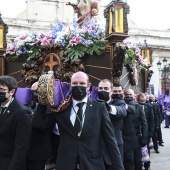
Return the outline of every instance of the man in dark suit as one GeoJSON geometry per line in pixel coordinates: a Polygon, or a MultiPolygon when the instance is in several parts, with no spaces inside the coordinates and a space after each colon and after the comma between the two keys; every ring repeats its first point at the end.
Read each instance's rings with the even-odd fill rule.
{"type": "Polygon", "coordinates": [[[164,118],[163,113],[163,109],[162,104],[158,102],[158,96],[155,95],[155,101],[153,101],[157,104],[158,110],[159,125],[159,127],[157,131],[157,133],[159,144],[160,146],[164,146],[163,143],[162,135],[161,124],[163,122],[164,118]]]}
{"type": "Polygon", "coordinates": [[[151,104],[153,108],[154,118],[154,128],[153,139],[152,137],[153,141],[154,147],[155,152],[159,154],[160,153],[158,145],[158,139],[157,132],[159,128],[160,124],[159,115],[159,108],[158,108],[159,106],[154,102],[155,100],[155,96],[151,94],[150,96],[149,94],[149,98],[150,104],[151,104]]]}
{"type": "Polygon", "coordinates": [[[123,123],[122,134],[124,145],[123,143],[124,159],[124,166],[125,170],[135,170],[134,167],[134,158],[133,160],[130,156],[133,155],[134,149],[137,147],[138,143],[137,139],[133,125],[132,121],[133,119],[133,117],[135,113],[135,111],[133,107],[129,105],[127,105],[127,114],[125,118],[123,119],[123,123]],[[130,159],[128,158],[130,157],[130,159]]]}
{"type": "MultiPolygon", "coordinates": [[[[149,148],[150,138],[154,137],[153,136],[154,130],[154,116],[153,109],[152,105],[151,105],[148,103],[146,103],[146,95],[144,93],[140,93],[138,96],[137,100],[140,105],[142,105],[143,108],[145,113],[148,126],[148,133],[147,146],[149,154],[150,156],[150,146],[149,148]]],[[[146,162],[144,162],[144,164],[145,170],[150,170],[150,161],[146,162]]]]}
{"type": "MultiPolygon", "coordinates": [[[[112,125],[109,118],[109,115],[103,102],[99,102],[90,98],[88,98],[87,93],[90,87],[88,75],[82,72],[77,72],[72,75],[71,79],[72,101],[68,108],[64,111],[56,113],[55,114],[59,129],[60,135],[60,144],[57,157],[56,170],[75,170],[79,169],[84,170],[105,170],[103,159],[103,155],[101,145],[102,140],[101,139],[102,135],[110,156],[112,163],[112,170],[124,170],[124,169],[120,154],[117,144],[112,125]]],[[[44,107],[43,105],[39,107],[44,107]]]]}
{"type": "Polygon", "coordinates": [[[12,77],[10,76],[1,76],[0,79],[0,106],[1,104],[0,113],[0,169],[3,170],[26,170],[26,157],[30,139],[31,133],[31,128],[29,116],[30,114],[29,110],[23,105],[18,102],[14,97],[17,89],[18,85],[17,81],[12,77]]]}
{"type": "Polygon", "coordinates": [[[144,111],[142,106],[138,104],[135,104],[133,100],[134,98],[134,91],[132,89],[128,89],[124,91],[125,97],[125,102],[129,105],[133,106],[135,112],[134,112],[132,120],[133,126],[135,130],[136,135],[138,140],[138,145],[135,149],[133,153],[130,156],[129,154],[129,159],[134,159],[134,164],[135,170],[142,170],[142,162],[141,160],[142,156],[141,147],[145,146],[147,144],[148,130],[146,118],[144,111]]]}
{"type": "MultiPolygon", "coordinates": [[[[104,79],[100,81],[98,85],[98,98],[105,101],[106,106],[109,112],[109,116],[114,128],[116,138],[119,149],[121,156],[123,162],[123,144],[122,133],[123,119],[126,115],[126,109],[124,100],[122,100],[123,96],[122,93],[123,93],[121,85],[119,84],[114,83],[114,85],[110,80],[106,79],[104,79]],[[112,98],[113,96],[113,100],[112,98]]],[[[110,170],[112,165],[110,160],[109,155],[105,146],[103,146],[104,157],[105,165],[106,170],[110,170]]]]}
{"type": "MultiPolygon", "coordinates": [[[[123,161],[123,140],[122,135],[123,119],[126,115],[126,105],[123,99],[123,90],[121,85],[116,83],[112,83],[111,81],[107,79],[104,79],[100,81],[98,85],[98,97],[106,102],[110,106],[109,115],[114,128],[116,138],[119,149],[122,159],[123,161]]],[[[106,106],[108,107],[107,104],[106,106]]]]}
{"type": "MultiPolygon", "coordinates": [[[[50,109],[46,108],[45,113],[41,110],[41,109],[37,111],[37,108],[35,107],[31,120],[32,132],[29,150],[28,149],[27,164],[27,170],[44,170],[45,168],[46,163],[48,159],[53,158],[52,141],[51,134],[53,133],[53,129],[55,125],[55,116],[51,113],[50,109]]],[[[38,93],[37,95],[38,81],[31,86],[31,89],[33,94],[33,98],[35,103],[38,103],[38,93]]]]}

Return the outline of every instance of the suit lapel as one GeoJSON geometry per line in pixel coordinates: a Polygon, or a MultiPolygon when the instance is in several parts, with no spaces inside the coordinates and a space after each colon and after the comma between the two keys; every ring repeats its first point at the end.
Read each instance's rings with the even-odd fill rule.
{"type": "MultiPolygon", "coordinates": [[[[84,115],[85,113],[85,117],[83,126],[82,133],[80,137],[82,136],[87,126],[89,126],[88,122],[89,123],[90,122],[91,114],[95,112],[94,104],[92,100],[89,98],[88,99],[86,109],[84,115]]],[[[76,135],[78,135],[73,126],[70,120],[70,116],[72,107],[72,102],[69,107],[64,114],[65,114],[67,124],[68,124],[69,129],[73,132],[76,137],[78,136],[76,135]]]]}
{"type": "Polygon", "coordinates": [[[67,109],[65,113],[66,119],[68,125],[73,127],[73,126],[70,120],[70,116],[72,107],[72,102],[71,104],[68,109],[67,109]]]}
{"type": "Polygon", "coordinates": [[[12,102],[11,104],[10,102],[10,104],[4,113],[4,114],[0,119],[0,126],[4,123],[7,118],[11,116],[9,115],[13,115],[11,113],[13,109],[15,106],[16,101],[15,98],[12,102]]]}
{"type": "Polygon", "coordinates": [[[89,97],[88,100],[85,112],[84,115],[85,113],[84,126],[83,124],[82,134],[83,136],[83,132],[86,130],[84,129],[88,129],[85,127],[89,126],[89,124],[91,117],[91,113],[92,115],[95,111],[94,104],[93,102],[89,97]]]}
{"type": "Polygon", "coordinates": [[[64,114],[65,114],[66,120],[66,122],[69,128],[74,134],[75,135],[77,136],[76,132],[71,122],[70,118],[72,106],[72,101],[69,107],[64,114]]]}

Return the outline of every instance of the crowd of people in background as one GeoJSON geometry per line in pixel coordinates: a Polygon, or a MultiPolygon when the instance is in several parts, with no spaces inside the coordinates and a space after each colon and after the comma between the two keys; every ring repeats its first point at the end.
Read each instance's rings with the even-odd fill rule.
{"type": "Polygon", "coordinates": [[[15,96],[18,86],[17,81],[12,76],[1,76],[0,79],[0,144],[0,170],[65,170],[143,170],[141,169],[150,170],[151,159],[150,158],[150,148],[154,149],[155,153],[160,154],[159,148],[164,146],[162,137],[161,124],[164,119],[162,104],[158,103],[158,98],[152,94],[135,92],[131,89],[124,89],[119,83],[114,83],[107,79],[100,80],[97,89],[97,98],[90,97],[91,84],[89,78],[85,72],[77,72],[72,75],[70,84],[71,88],[72,99],[67,109],[57,113],[52,111],[48,106],[39,103],[37,90],[38,86],[38,82],[34,83],[31,88],[33,97],[33,102],[25,106],[18,102],[15,96]]]}

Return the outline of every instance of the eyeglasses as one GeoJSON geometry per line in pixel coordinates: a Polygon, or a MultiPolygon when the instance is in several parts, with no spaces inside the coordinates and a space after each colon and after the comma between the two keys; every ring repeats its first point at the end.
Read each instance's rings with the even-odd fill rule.
{"type": "Polygon", "coordinates": [[[7,92],[8,90],[9,89],[0,88],[0,92],[7,92]]]}

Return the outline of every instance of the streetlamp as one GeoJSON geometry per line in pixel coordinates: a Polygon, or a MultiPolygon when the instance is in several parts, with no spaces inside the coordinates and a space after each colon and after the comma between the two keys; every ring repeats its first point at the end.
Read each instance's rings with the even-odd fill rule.
{"type": "Polygon", "coordinates": [[[164,95],[166,96],[166,86],[168,82],[170,74],[170,63],[168,64],[167,65],[167,60],[165,56],[163,60],[162,59],[163,63],[163,68],[161,68],[162,63],[159,61],[157,62],[157,66],[158,70],[162,72],[161,76],[161,80],[163,80],[164,86],[164,92],[165,94],[164,95]]]}

